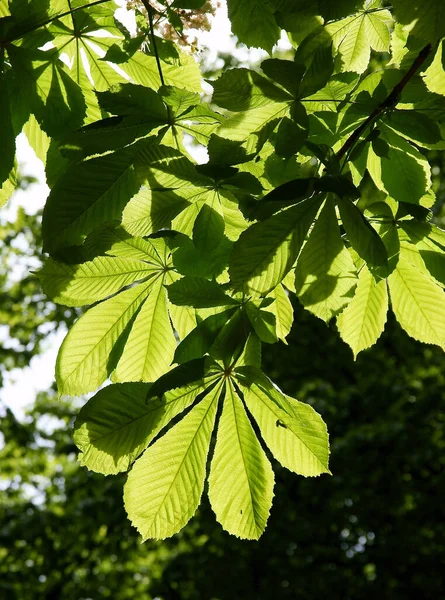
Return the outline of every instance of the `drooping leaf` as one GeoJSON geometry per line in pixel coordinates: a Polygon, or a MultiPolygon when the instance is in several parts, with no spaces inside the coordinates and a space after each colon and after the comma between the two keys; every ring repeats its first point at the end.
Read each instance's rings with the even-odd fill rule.
{"type": "Polygon", "coordinates": [[[339,205],[340,215],[349,241],[356,252],[371,266],[378,266],[385,265],[387,261],[387,255],[385,247],[378,234],[357,206],[347,199],[340,198],[339,205]]]}
{"type": "Polygon", "coordinates": [[[135,463],[129,475],[124,488],[124,498],[125,508],[132,523],[141,534],[144,540],[148,538],[164,539],[173,535],[186,525],[197,509],[203,490],[206,471],[206,463],[221,387],[220,383],[177,424],[155,443],[147,449],[135,463]]]}
{"type": "Polygon", "coordinates": [[[231,382],[227,382],[222,413],[218,427],[216,442],[209,478],[209,500],[218,520],[225,530],[243,539],[259,539],[266,526],[273,496],[274,475],[270,464],[258,440],[246,414],[244,407],[231,382]]]}
{"type": "Polygon", "coordinates": [[[308,405],[297,401],[282,394],[263,376],[260,383],[251,383],[247,386],[243,385],[243,392],[248,409],[257,422],[264,440],[277,460],[286,468],[304,476],[317,476],[323,473],[328,473],[329,445],[326,426],[319,415],[308,405]]]}
{"type": "Polygon", "coordinates": [[[149,385],[141,383],[114,384],[99,391],[80,411],[75,423],[74,441],[81,452],[79,461],[93,471],[107,475],[126,471],[159,432],[178,414],[185,410],[206,387],[202,380],[184,387],[169,391],[161,398],[155,397],[148,398],[149,385]]]}
{"type": "Polygon", "coordinates": [[[362,351],[375,344],[383,331],[387,319],[388,303],[388,296],[386,280],[377,281],[365,265],[360,272],[356,290],[353,298],[346,308],[337,319],[337,325],[341,338],[351,347],[355,358],[362,351]]]}
{"type": "Polygon", "coordinates": [[[445,349],[445,317],[443,309],[445,295],[442,289],[426,274],[416,268],[404,258],[400,257],[395,270],[389,275],[388,280],[392,309],[402,328],[413,338],[423,342],[437,345],[445,349]]]}
{"type": "Polygon", "coordinates": [[[334,206],[332,199],[328,198],[301,253],[297,263],[295,285],[300,302],[313,314],[327,322],[347,305],[352,297],[356,282],[356,269],[353,261],[341,238],[334,206]]]}

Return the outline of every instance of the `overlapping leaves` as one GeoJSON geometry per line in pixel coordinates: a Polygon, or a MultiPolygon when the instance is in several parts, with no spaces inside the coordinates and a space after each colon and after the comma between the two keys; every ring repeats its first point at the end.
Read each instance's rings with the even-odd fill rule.
{"type": "Polygon", "coordinates": [[[329,473],[327,428],[312,408],[282,394],[260,370],[262,343],[285,341],[293,322],[292,293],[311,313],[327,322],[335,318],[339,333],[356,355],[376,342],[384,329],[389,307],[409,336],[444,348],[445,233],[429,221],[435,197],[425,149],[444,149],[445,116],[443,42],[437,44],[443,12],[435,2],[394,3],[393,10],[377,0],[313,1],[228,0],[229,16],[241,42],[270,51],[285,28],[296,50],[284,60],[272,56],[261,64],[262,73],[244,68],[229,69],[213,82],[213,107],[202,100],[199,70],[191,57],[171,47],[156,57],[154,32],[148,27],[151,54],[144,52],[144,34],[134,40],[114,18],[114,3],[86,6],[53,0],[42,10],[25,11],[23,2],[15,0],[0,15],[0,39],[5,50],[0,75],[0,126],[4,140],[0,152],[1,201],[6,199],[15,178],[14,139],[22,128],[46,165],[51,191],[43,216],[44,249],[51,255],[39,275],[47,295],[68,306],[90,306],[68,333],[56,362],[59,392],[74,395],[94,391],[110,378],[114,383],[96,393],[79,413],[75,436],[83,465],[109,475],[130,469],[124,495],[127,513],[144,538],[165,538],[179,531],[196,512],[208,477],[208,495],[216,517],[226,530],[245,539],[258,539],[266,526],[272,501],[274,476],[263,447],[264,443],[281,465],[305,477],[329,473]],[[189,136],[208,149],[209,164],[195,165],[184,142],[189,136]],[[389,68],[376,70],[372,59],[392,51],[389,68]]]}

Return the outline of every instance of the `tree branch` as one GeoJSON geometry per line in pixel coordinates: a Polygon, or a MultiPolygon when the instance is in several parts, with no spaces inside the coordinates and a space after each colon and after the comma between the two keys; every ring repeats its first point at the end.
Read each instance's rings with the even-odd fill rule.
{"type": "Polygon", "coordinates": [[[429,44],[423,48],[410,68],[397,85],[393,89],[387,97],[367,118],[352,134],[346,141],[342,147],[336,154],[338,161],[349,152],[369,125],[379,118],[387,109],[396,105],[401,94],[404,88],[428,57],[432,49],[432,45],[429,44]]]}

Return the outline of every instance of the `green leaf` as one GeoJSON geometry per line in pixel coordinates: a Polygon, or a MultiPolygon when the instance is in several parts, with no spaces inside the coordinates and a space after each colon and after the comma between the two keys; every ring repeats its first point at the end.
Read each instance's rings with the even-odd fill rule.
{"type": "Polygon", "coordinates": [[[238,113],[232,116],[223,123],[218,132],[218,136],[235,140],[244,140],[249,134],[260,130],[270,121],[281,118],[289,112],[289,107],[293,100],[292,96],[257,73],[246,69],[232,69],[224,73],[219,79],[212,83],[214,90],[212,101],[219,106],[231,111],[238,113]]]}
{"type": "Polygon", "coordinates": [[[140,533],[144,540],[148,538],[164,539],[173,535],[186,525],[197,509],[203,491],[206,472],[206,462],[222,385],[218,385],[177,424],[147,450],[135,463],[129,475],[124,488],[124,504],[130,520],[140,533]]]}
{"type": "Polygon", "coordinates": [[[185,277],[167,287],[170,302],[177,305],[199,308],[207,308],[217,306],[229,306],[233,304],[237,305],[238,302],[226,294],[216,282],[196,277],[185,277]]]}
{"type": "Polygon", "coordinates": [[[315,49],[308,68],[303,76],[299,91],[299,98],[303,99],[313,95],[315,93],[324,87],[328,82],[333,73],[334,67],[334,62],[332,54],[332,45],[324,46],[323,45],[315,49]]]}
{"type": "Polygon", "coordinates": [[[395,269],[389,276],[388,280],[392,309],[399,323],[411,337],[425,343],[438,345],[445,350],[445,317],[443,308],[445,297],[443,290],[426,274],[416,268],[403,257],[400,258],[395,269]]]}
{"type": "Polygon", "coordinates": [[[271,312],[275,315],[276,321],[276,334],[279,339],[285,343],[287,335],[290,333],[293,321],[293,308],[288,295],[282,285],[278,285],[269,295],[268,297],[274,298],[274,302],[269,306],[264,309],[271,312]]]}
{"type": "Polygon", "coordinates": [[[113,378],[116,382],[137,381],[154,381],[170,369],[177,343],[171,327],[167,310],[167,299],[164,285],[165,277],[159,277],[153,285],[151,293],[142,306],[133,324],[125,346],[124,352],[117,365],[113,378]]]}
{"type": "Polygon", "coordinates": [[[79,265],[71,265],[48,259],[41,270],[37,274],[45,292],[53,301],[68,306],[82,306],[96,302],[114,294],[123,288],[137,281],[153,276],[160,267],[139,260],[105,257],[97,257],[93,260],[79,265]]]}
{"type": "Polygon", "coordinates": [[[0,7],[0,18],[6,17],[11,15],[8,3],[8,0],[4,0],[4,1],[0,7]]]}
{"type": "Polygon", "coordinates": [[[152,283],[149,282],[129,289],[104,302],[92,308],[75,323],[64,340],[59,352],[56,365],[56,377],[59,393],[75,396],[94,391],[107,379],[114,367],[111,354],[114,347],[149,293],[152,283]]]}
{"type": "Polygon", "coordinates": [[[153,90],[144,86],[130,83],[122,83],[114,85],[108,90],[101,92],[97,92],[97,95],[100,107],[105,111],[115,115],[133,115],[142,116],[142,114],[149,115],[158,120],[164,122],[167,116],[167,111],[160,95],[153,90]]]}
{"type": "Polygon", "coordinates": [[[299,299],[303,306],[316,316],[327,322],[347,305],[352,297],[356,282],[356,269],[350,254],[344,245],[339,229],[333,201],[328,199],[323,208],[302,251],[297,263],[295,285],[299,299]]]}
{"type": "Polygon", "coordinates": [[[243,285],[252,292],[265,295],[275,287],[285,276],[292,266],[296,259],[309,229],[322,202],[322,198],[315,196],[300,203],[264,221],[254,224],[242,234],[234,246],[229,267],[229,271],[232,283],[236,286],[243,285]]]}
{"type": "Polygon", "coordinates": [[[253,430],[241,401],[233,388],[231,381],[227,383],[222,413],[218,428],[215,449],[211,464],[209,479],[209,499],[218,521],[228,532],[244,539],[259,539],[265,528],[268,519],[273,497],[274,475],[270,464],[253,430]]]}
{"type": "Polygon", "coordinates": [[[341,337],[351,348],[356,358],[359,353],[375,344],[382,333],[387,319],[388,303],[388,296],[386,280],[377,281],[364,265],[360,272],[356,292],[350,303],[337,319],[337,326],[341,337]]]}
{"type": "Polygon", "coordinates": [[[276,138],[275,147],[277,154],[281,157],[288,158],[296,154],[302,147],[307,137],[307,131],[286,117],[281,120],[281,121],[277,131],[276,138]]]}
{"type": "Polygon", "coordinates": [[[378,52],[388,52],[390,43],[390,27],[392,23],[391,13],[387,10],[370,10],[370,6],[377,3],[367,0],[363,10],[354,15],[327,25],[326,30],[332,37],[335,46],[341,56],[343,63],[342,71],[353,71],[357,73],[362,73],[368,68],[371,47],[378,52]]]}
{"type": "Polygon", "coordinates": [[[280,35],[280,29],[275,20],[273,4],[265,0],[228,0],[228,15],[232,25],[232,32],[238,37],[239,41],[245,44],[249,47],[263,48],[270,54],[274,45],[278,42],[280,35]]]}
{"type": "Polygon", "coordinates": [[[430,274],[439,282],[445,286],[445,232],[441,229],[429,223],[421,223],[414,221],[401,221],[400,225],[405,232],[407,232],[410,238],[415,244],[426,267],[430,274]]]}
{"type": "MultiPolygon", "coordinates": [[[[440,141],[442,138],[439,126],[435,121],[424,114],[415,110],[397,110],[392,113],[387,121],[387,125],[399,132],[404,136],[420,145],[432,145],[440,141]]],[[[381,141],[379,137],[378,139],[373,141],[373,148],[375,142],[381,141]]]]}
{"type": "Polygon", "coordinates": [[[407,2],[403,0],[394,0],[393,4],[395,15],[397,20],[404,25],[409,25],[410,35],[415,36],[426,41],[434,43],[443,37],[445,25],[445,5],[441,2],[434,0],[425,0],[421,2],[407,2]]]}
{"type": "Polygon", "coordinates": [[[104,254],[125,259],[133,259],[145,262],[163,268],[167,266],[166,254],[167,246],[163,244],[162,239],[144,239],[140,237],[133,237],[120,227],[114,227],[111,225],[106,225],[97,230],[85,240],[85,248],[94,255],[104,254]]]}
{"type": "Polygon", "coordinates": [[[4,75],[0,71],[0,129],[1,133],[0,156],[0,186],[9,179],[11,173],[14,167],[15,151],[15,134],[13,128],[10,110],[8,92],[4,75]]]}
{"type": "Polygon", "coordinates": [[[74,435],[74,440],[80,451],[79,462],[93,471],[107,475],[128,470],[134,461],[165,426],[177,415],[189,407],[199,394],[205,390],[205,383],[201,380],[180,388],[168,391],[162,398],[148,398],[149,385],[141,383],[128,383],[111,385],[101,390],[83,406],[76,419],[74,435]]]}
{"type": "Polygon", "coordinates": [[[71,78],[67,68],[59,59],[57,50],[43,51],[14,46],[8,50],[11,62],[16,73],[17,83],[15,90],[15,101],[29,107],[30,111],[34,113],[42,129],[50,136],[60,139],[66,132],[78,128],[83,124],[86,114],[86,106],[85,97],[80,86],[71,78]]]}
{"type": "Polygon", "coordinates": [[[17,186],[17,168],[15,164],[8,177],[0,187],[0,208],[6,204],[11,196],[15,190],[17,186]]]}
{"type": "Polygon", "coordinates": [[[445,39],[438,46],[438,47],[432,63],[424,73],[423,79],[430,91],[440,95],[445,96],[445,39]]]}
{"type": "Polygon", "coordinates": [[[246,313],[255,332],[261,341],[271,344],[276,343],[278,339],[276,329],[276,318],[274,314],[258,307],[252,302],[248,302],[245,306],[246,313]]]}
{"type": "Polygon", "coordinates": [[[367,168],[377,187],[386,192],[397,201],[418,204],[430,185],[430,167],[423,155],[408,142],[387,127],[382,125],[381,132],[381,138],[389,144],[390,148],[388,159],[377,157],[371,148],[369,150],[367,164],[367,168]]]}
{"type": "MultiPolygon", "coordinates": [[[[161,59],[161,67],[166,85],[174,86],[178,88],[184,88],[192,92],[201,92],[201,76],[199,68],[193,57],[183,52],[179,52],[179,58],[171,64],[161,59]]],[[[136,52],[131,58],[122,65],[123,70],[129,75],[134,83],[157,90],[161,85],[157,63],[155,56],[149,56],[142,52],[136,52]]]]}
{"type": "Polygon", "coordinates": [[[251,383],[248,387],[243,385],[244,398],[248,409],[252,414],[260,429],[262,437],[274,456],[283,466],[296,473],[305,476],[317,476],[323,473],[330,473],[328,466],[329,454],[329,444],[326,426],[321,418],[311,406],[297,401],[282,394],[263,376],[260,383],[251,383]]]}
{"type": "Polygon", "coordinates": [[[299,92],[300,82],[303,76],[306,67],[289,60],[273,59],[267,59],[261,63],[261,68],[268,77],[278,83],[288,91],[292,96],[297,97],[299,92]]]}
{"type": "Polygon", "coordinates": [[[346,199],[340,198],[339,205],[340,215],[350,244],[363,260],[372,266],[384,266],[387,262],[387,253],[384,245],[379,235],[359,209],[350,200],[346,199]]]}
{"type": "Polygon", "coordinates": [[[72,167],[57,183],[52,189],[44,209],[42,230],[45,248],[49,251],[53,251],[60,247],[81,243],[86,236],[104,223],[121,219],[123,209],[132,196],[138,191],[139,187],[133,165],[136,155],[146,147],[154,143],[151,139],[141,145],[137,144],[105,156],[88,160],[72,167]]]}
{"type": "Polygon", "coordinates": [[[229,309],[217,314],[209,316],[205,319],[180,343],[175,352],[174,357],[174,362],[179,363],[184,363],[200,357],[207,353],[224,326],[230,320],[236,309],[229,309]]]}

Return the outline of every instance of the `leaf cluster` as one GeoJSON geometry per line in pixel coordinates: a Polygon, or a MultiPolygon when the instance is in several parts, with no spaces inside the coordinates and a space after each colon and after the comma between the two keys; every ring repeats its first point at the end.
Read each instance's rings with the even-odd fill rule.
{"type": "MultiPolygon", "coordinates": [[[[258,71],[240,67],[226,71],[214,82],[211,104],[202,100],[200,71],[191,57],[167,42],[157,43],[150,4],[144,33],[132,39],[114,17],[114,3],[105,1],[66,5],[64,0],[26,2],[10,0],[8,13],[1,20],[0,117],[5,139],[0,162],[2,193],[6,199],[14,173],[15,137],[22,129],[44,163],[51,191],[44,210],[42,231],[44,250],[49,256],[38,276],[47,295],[64,306],[89,307],[70,330],[60,350],[55,373],[60,394],[76,395],[95,391],[110,378],[113,384],[100,390],[78,415],[75,438],[85,465],[106,475],[130,469],[124,495],[126,511],[144,537],[170,537],[188,522],[198,506],[207,479],[210,502],[219,522],[232,534],[256,540],[265,528],[273,495],[273,473],[264,444],[283,466],[306,477],[328,472],[328,436],[321,417],[308,406],[284,395],[261,371],[261,345],[285,341],[293,322],[292,293],[310,313],[327,323],[334,320],[340,335],[356,355],[377,342],[386,324],[389,307],[410,337],[444,348],[445,233],[431,221],[435,193],[425,149],[444,150],[445,102],[442,27],[445,15],[435,2],[400,4],[386,9],[379,0],[327,2],[228,0],[233,31],[246,45],[261,47],[271,54],[258,71]],[[285,28],[294,47],[292,60],[273,58],[271,50],[285,28]],[[208,151],[208,162],[199,166],[189,154],[186,141],[190,136],[208,151]],[[374,68],[378,58],[386,68],[374,68]]],[[[175,2],[168,10],[190,8],[175,2]]]]}

